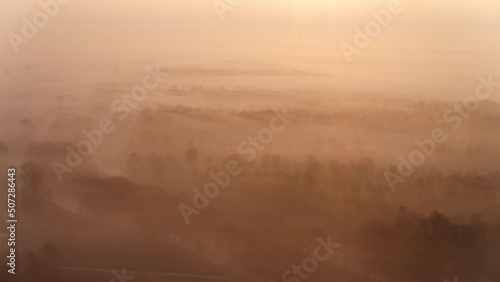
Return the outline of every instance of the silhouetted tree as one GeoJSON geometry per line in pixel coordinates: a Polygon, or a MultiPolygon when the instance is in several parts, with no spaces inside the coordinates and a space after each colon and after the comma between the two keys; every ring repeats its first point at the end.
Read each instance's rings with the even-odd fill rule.
{"type": "Polygon", "coordinates": [[[196,164],[198,161],[199,154],[198,150],[194,148],[191,148],[187,150],[186,153],[187,162],[191,164],[196,164]]]}
{"type": "Polygon", "coordinates": [[[41,181],[43,177],[41,168],[32,161],[29,161],[22,164],[20,168],[20,173],[22,176],[21,178],[23,182],[25,190],[32,194],[37,194],[41,187],[41,181]]]}
{"type": "Polygon", "coordinates": [[[29,119],[25,119],[27,118],[23,119],[20,122],[20,123],[23,127],[30,128],[34,127],[34,126],[33,122],[29,119]]]}

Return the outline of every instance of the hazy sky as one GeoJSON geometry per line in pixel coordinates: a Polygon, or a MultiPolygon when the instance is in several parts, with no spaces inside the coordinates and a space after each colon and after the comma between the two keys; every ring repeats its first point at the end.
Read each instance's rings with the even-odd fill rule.
{"type": "MultiPolygon", "coordinates": [[[[244,0],[232,11],[225,13],[225,21],[220,21],[214,7],[214,2],[223,0],[147,0],[143,1],[121,0],[87,1],[73,0],[62,6],[59,12],[36,37],[68,42],[89,37],[110,37],[109,41],[104,39],[94,42],[95,46],[112,42],[114,37],[127,37],[149,38],[171,36],[173,40],[195,40],[200,37],[244,39],[248,36],[256,36],[264,40],[268,35],[279,40],[281,36],[301,34],[323,36],[321,43],[336,40],[350,39],[353,35],[353,27],[358,26],[363,27],[371,18],[370,12],[386,8],[388,0],[244,0]]],[[[395,17],[384,33],[400,31],[401,35],[394,39],[402,42],[419,34],[444,38],[452,37],[458,34],[463,38],[472,33],[495,37],[500,29],[500,2],[493,0],[471,0],[467,1],[439,0],[401,0],[403,12],[395,17]]],[[[40,9],[38,0],[24,0],[22,1],[1,1],[0,6],[0,31],[4,38],[0,45],[2,53],[11,51],[6,35],[10,32],[20,33],[22,25],[21,17],[32,18],[33,14],[40,9]]],[[[387,37],[378,40],[392,39],[387,37]]],[[[467,40],[470,45],[475,43],[467,40]]]]}
{"type": "MultiPolygon", "coordinates": [[[[143,1],[123,0],[87,1],[71,0],[69,4],[64,5],[68,11],[63,13],[68,19],[79,20],[116,20],[121,19],[162,20],[174,20],[187,23],[203,23],[207,24],[217,19],[213,12],[214,0],[147,0],[143,1]]],[[[391,1],[385,0],[247,0],[242,0],[231,17],[232,21],[241,21],[247,19],[259,21],[282,21],[286,19],[291,21],[302,22],[314,20],[325,20],[331,15],[335,15],[336,19],[351,19],[362,18],[364,13],[386,6],[391,1]]],[[[500,2],[493,0],[465,0],[461,1],[445,0],[401,0],[402,5],[409,8],[407,19],[417,20],[420,24],[423,18],[430,23],[448,23],[457,21],[480,22],[487,24],[499,24],[498,14],[500,7],[500,2]]],[[[20,1],[4,1],[0,4],[2,19],[2,23],[17,19],[22,16],[27,16],[38,9],[38,0],[24,0],[20,1]]]]}
{"type": "Polygon", "coordinates": [[[409,86],[421,94],[447,90],[444,96],[455,95],[456,91],[473,87],[476,82],[473,78],[491,72],[500,72],[500,2],[496,0],[402,0],[403,12],[394,16],[391,22],[351,64],[347,64],[338,45],[342,42],[353,43],[355,26],[363,28],[372,18],[370,12],[385,9],[389,0],[244,0],[232,11],[226,13],[223,22],[218,17],[212,0],[113,0],[93,1],[73,0],[61,7],[59,13],[26,44],[21,45],[19,54],[15,55],[6,37],[9,32],[21,33],[22,17],[31,18],[40,8],[37,0],[0,1],[0,33],[4,38],[0,44],[0,69],[12,71],[28,64],[42,68],[65,67],[83,70],[83,65],[98,71],[106,67],[134,67],[157,61],[168,65],[193,67],[228,66],[232,68],[297,69],[331,74],[334,79],[315,84],[327,87],[335,85],[348,90],[351,86],[362,87],[364,92],[405,92],[409,86]]]}

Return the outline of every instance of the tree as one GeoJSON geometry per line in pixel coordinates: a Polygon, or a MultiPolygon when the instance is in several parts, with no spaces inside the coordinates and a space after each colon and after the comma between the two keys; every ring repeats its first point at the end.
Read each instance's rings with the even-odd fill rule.
{"type": "Polygon", "coordinates": [[[281,170],[282,160],[282,159],[281,155],[273,155],[272,159],[272,163],[273,169],[277,171],[281,170]]]}
{"type": "Polygon", "coordinates": [[[148,176],[146,174],[147,170],[144,159],[136,153],[134,152],[128,155],[126,161],[126,167],[125,172],[128,177],[134,180],[142,181],[142,180],[147,178],[148,176]]]}
{"type": "Polygon", "coordinates": [[[58,251],[54,244],[50,242],[45,242],[43,245],[41,250],[40,253],[42,260],[50,263],[54,263],[57,261],[58,257],[58,251]]]}
{"type": "Polygon", "coordinates": [[[446,235],[450,234],[451,224],[449,218],[444,215],[440,212],[434,211],[428,220],[430,225],[431,234],[436,238],[445,238],[446,235]]]}
{"type": "Polygon", "coordinates": [[[24,187],[26,191],[34,195],[40,192],[41,182],[43,177],[41,168],[32,161],[27,161],[21,165],[20,169],[20,173],[22,176],[24,187]]]}
{"type": "Polygon", "coordinates": [[[27,262],[26,281],[60,281],[60,273],[58,268],[59,264],[59,253],[55,245],[50,242],[45,242],[42,247],[36,255],[34,252],[29,252],[27,255],[27,262]]]}
{"type": "Polygon", "coordinates": [[[33,128],[34,126],[33,122],[29,119],[22,119],[20,122],[21,125],[27,128],[33,128]]]}
{"type": "Polygon", "coordinates": [[[199,155],[199,154],[198,150],[194,148],[191,148],[186,151],[186,155],[188,163],[193,164],[197,163],[199,155]]]}
{"type": "Polygon", "coordinates": [[[145,161],[146,165],[146,171],[149,176],[148,178],[154,182],[162,182],[163,179],[165,175],[166,169],[166,165],[164,159],[158,155],[154,154],[150,154],[150,155],[146,157],[145,161]]]}

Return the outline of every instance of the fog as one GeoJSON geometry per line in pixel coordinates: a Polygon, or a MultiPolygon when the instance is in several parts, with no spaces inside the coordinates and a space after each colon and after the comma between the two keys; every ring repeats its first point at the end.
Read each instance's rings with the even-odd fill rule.
{"type": "MultiPolygon", "coordinates": [[[[376,36],[369,36],[366,46],[357,45],[357,26],[363,31],[375,13],[388,9],[390,0],[291,0],[213,1],[149,0],[141,2],[127,0],[73,1],[60,5],[45,25],[26,38],[24,17],[33,22],[33,15],[43,10],[38,1],[0,2],[0,33],[6,35],[0,45],[0,162],[2,183],[8,183],[7,168],[15,168],[17,190],[17,275],[10,275],[3,266],[0,281],[121,281],[125,270],[125,281],[371,281],[497,281],[500,249],[500,147],[498,90],[500,78],[500,4],[496,1],[401,1],[401,11],[393,14],[376,36]],[[345,43],[359,50],[346,55],[345,43]],[[12,33],[24,38],[14,42],[12,33]]],[[[0,253],[4,258],[11,252],[0,233],[0,253]]],[[[6,203],[8,189],[0,189],[1,203],[6,203]]]]}

